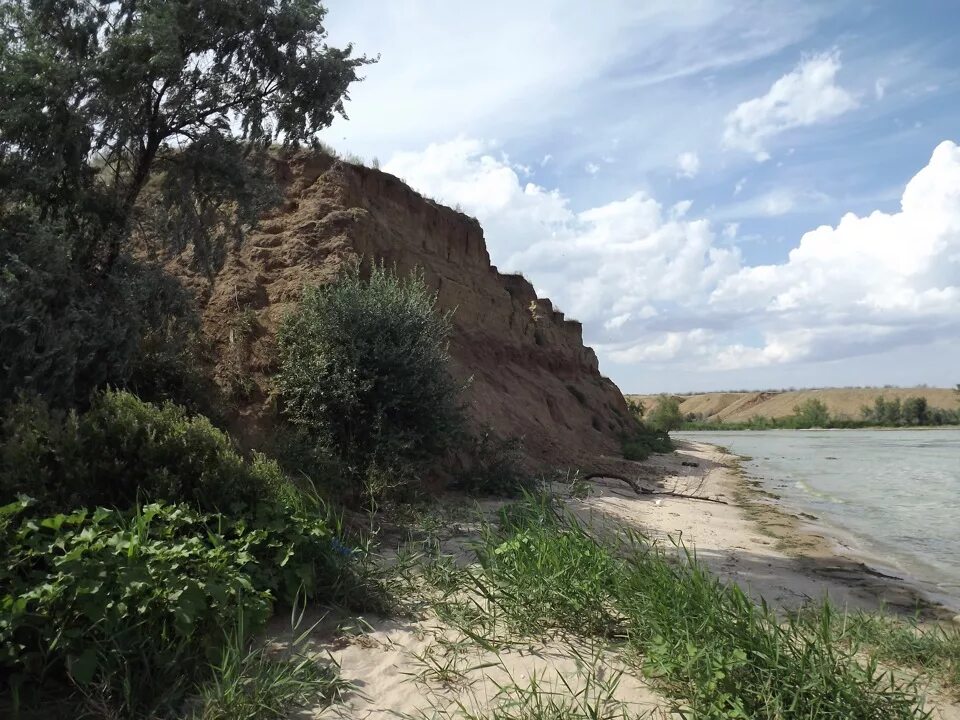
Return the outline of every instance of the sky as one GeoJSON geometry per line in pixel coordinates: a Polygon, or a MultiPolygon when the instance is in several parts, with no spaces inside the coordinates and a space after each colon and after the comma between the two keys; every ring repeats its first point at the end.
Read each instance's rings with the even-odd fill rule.
{"type": "Polygon", "coordinates": [[[584,324],[584,339],[599,355],[601,371],[629,393],[891,384],[952,386],[960,381],[960,47],[960,4],[949,0],[792,2],[736,0],[453,2],[445,0],[329,0],[329,42],[380,58],[351,89],[346,119],[338,119],[321,137],[334,147],[380,165],[425,195],[469,213],[482,223],[492,262],[503,272],[522,272],[556,307],[584,324]]]}

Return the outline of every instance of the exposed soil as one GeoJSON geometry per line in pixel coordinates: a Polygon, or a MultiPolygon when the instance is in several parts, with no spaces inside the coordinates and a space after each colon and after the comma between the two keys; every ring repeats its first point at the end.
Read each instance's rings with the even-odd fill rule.
{"type": "Polygon", "coordinates": [[[215,349],[217,382],[232,399],[231,430],[253,446],[268,432],[279,411],[270,380],[276,369],[275,332],[283,316],[295,306],[305,286],[332,282],[343,265],[359,258],[383,262],[403,273],[422,268],[427,284],[438,293],[439,308],[454,311],[454,329],[450,349],[457,377],[472,381],[466,395],[473,423],[490,425],[500,436],[522,436],[530,459],[548,466],[579,466],[589,473],[609,468],[619,450],[619,436],[634,425],[619,389],[599,372],[596,354],[582,343],[581,323],[565,318],[521,276],[500,274],[491,264],[479,222],[421,196],[392,175],[313,153],[302,153],[276,163],[285,196],[281,206],[264,217],[239,248],[232,249],[221,272],[211,280],[186,269],[187,257],[173,268],[196,293],[203,315],[203,329],[215,349]]]}

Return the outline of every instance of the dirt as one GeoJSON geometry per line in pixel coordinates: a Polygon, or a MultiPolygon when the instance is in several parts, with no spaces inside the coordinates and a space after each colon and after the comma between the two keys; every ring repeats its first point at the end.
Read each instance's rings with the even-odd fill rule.
{"type": "MultiPolygon", "coordinates": [[[[747,421],[756,416],[771,418],[781,418],[793,415],[796,406],[809,399],[817,399],[824,402],[833,417],[860,420],[862,406],[873,406],[876,397],[881,396],[890,401],[897,399],[904,400],[909,397],[924,397],[932,408],[955,409],[959,403],[955,389],[916,387],[912,388],[830,388],[805,390],[742,392],[722,392],[675,396],[680,402],[680,412],[702,415],[709,420],[729,422],[747,421]]],[[[658,395],[627,395],[631,399],[642,401],[649,410],[655,407],[658,401],[658,395]]]]}
{"type": "Polygon", "coordinates": [[[466,395],[472,424],[488,424],[502,437],[523,437],[529,458],[551,466],[578,466],[589,472],[607,468],[619,452],[619,436],[633,424],[619,388],[599,373],[596,353],[582,342],[582,325],[555,309],[549,299],[538,298],[531,284],[521,276],[502,274],[491,263],[480,224],[474,219],[424,198],[392,175],[315,153],[304,153],[276,162],[284,199],[228,256],[222,270],[212,280],[188,271],[186,257],[174,268],[196,294],[202,310],[204,332],[214,348],[216,381],[231,399],[230,429],[253,447],[268,433],[280,410],[270,379],[276,370],[275,332],[283,317],[295,307],[305,286],[333,282],[342,267],[358,258],[381,261],[403,274],[420,267],[430,288],[437,291],[439,309],[454,311],[450,348],[455,376],[472,381],[466,395]]]}

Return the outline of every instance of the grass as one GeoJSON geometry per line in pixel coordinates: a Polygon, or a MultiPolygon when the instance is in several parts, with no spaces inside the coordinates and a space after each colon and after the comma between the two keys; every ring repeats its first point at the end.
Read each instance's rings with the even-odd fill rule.
{"type": "MultiPolygon", "coordinates": [[[[476,549],[479,566],[461,572],[459,592],[447,591],[437,614],[475,640],[493,649],[520,637],[587,636],[600,639],[616,649],[672,699],[681,715],[699,718],[925,718],[914,684],[902,681],[880,666],[876,656],[863,656],[834,609],[827,604],[784,622],[764,605],[758,606],[736,586],[724,585],[702,568],[695,556],[680,547],[679,559],[628,531],[615,538],[600,538],[544,497],[529,497],[503,511],[499,527],[487,526],[476,549]]],[[[521,702],[517,715],[492,715],[505,718],[580,717],[550,706],[543,697],[521,702]]]]}
{"type": "Polygon", "coordinates": [[[294,640],[290,652],[279,655],[263,645],[249,649],[243,640],[242,623],[240,628],[230,634],[219,661],[212,666],[212,678],[200,688],[190,720],[277,720],[287,717],[291,710],[309,704],[327,706],[337,699],[348,686],[339,677],[338,668],[332,664],[324,664],[302,652],[302,647],[311,628],[294,640]]]}
{"type": "Polygon", "coordinates": [[[936,678],[956,699],[960,699],[960,628],[935,625],[924,626],[913,620],[907,620],[881,615],[859,613],[845,619],[845,625],[837,630],[846,636],[852,644],[867,646],[871,654],[881,661],[912,669],[936,678]]]}

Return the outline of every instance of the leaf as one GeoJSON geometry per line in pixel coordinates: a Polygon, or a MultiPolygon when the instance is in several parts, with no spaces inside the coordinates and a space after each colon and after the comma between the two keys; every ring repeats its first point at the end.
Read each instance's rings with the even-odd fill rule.
{"type": "Polygon", "coordinates": [[[83,651],[79,657],[72,659],[69,663],[69,671],[72,678],[80,685],[85,685],[91,682],[98,668],[99,664],[98,654],[94,648],[88,648],[83,651]]]}

